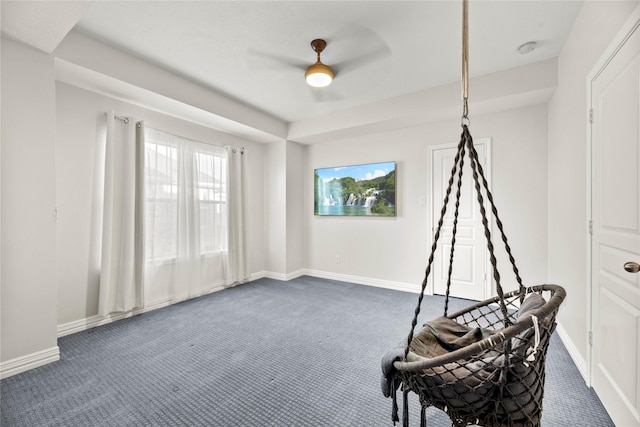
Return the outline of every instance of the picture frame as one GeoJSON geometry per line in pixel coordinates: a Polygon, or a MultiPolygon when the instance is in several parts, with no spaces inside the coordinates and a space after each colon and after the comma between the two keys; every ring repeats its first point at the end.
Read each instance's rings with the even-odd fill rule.
{"type": "Polygon", "coordinates": [[[314,216],[355,216],[396,217],[396,161],[385,162],[360,164],[347,166],[340,166],[314,169],[314,216]]]}

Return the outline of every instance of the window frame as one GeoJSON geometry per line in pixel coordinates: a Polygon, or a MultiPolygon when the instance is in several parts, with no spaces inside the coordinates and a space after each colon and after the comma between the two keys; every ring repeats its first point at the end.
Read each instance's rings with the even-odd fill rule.
{"type": "MultiPolygon", "coordinates": [[[[144,201],[145,259],[145,264],[156,266],[171,264],[176,264],[178,257],[178,213],[179,195],[181,188],[184,184],[180,182],[180,160],[181,152],[186,144],[195,144],[190,147],[194,163],[193,167],[197,171],[198,156],[209,156],[212,166],[212,179],[221,179],[220,185],[202,185],[203,181],[196,179],[192,190],[196,194],[199,219],[199,228],[198,233],[200,253],[195,255],[203,259],[216,257],[228,253],[228,239],[226,225],[222,228],[223,243],[213,242],[213,249],[203,251],[202,214],[202,206],[217,207],[221,210],[220,215],[224,215],[223,219],[228,225],[227,198],[227,186],[226,157],[213,151],[222,147],[191,140],[156,129],[152,131],[171,136],[176,141],[168,141],[152,138],[145,131],[143,172],[144,182],[144,193],[142,197],[144,201]],[[146,235],[148,231],[148,212],[151,204],[166,203],[174,204],[175,233],[172,245],[172,255],[164,255],[150,257],[149,246],[155,247],[152,239],[150,244],[146,235]],[[154,197],[149,195],[147,177],[147,157],[150,144],[175,149],[175,155],[171,161],[170,169],[175,172],[175,181],[169,185],[174,186],[175,192],[168,192],[176,197],[154,197]],[[213,199],[201,198],[202,191],[213,191],[213,199]],[[222,169],[216,170],[216,165],[222,169]],[[217,190],[219,197],[215,196],[217,190]],[[213,148],[209,151],[207,147],[213,148]]],[[[214,219],[213,224],[214,229],[219,227],[214,219]]]]}

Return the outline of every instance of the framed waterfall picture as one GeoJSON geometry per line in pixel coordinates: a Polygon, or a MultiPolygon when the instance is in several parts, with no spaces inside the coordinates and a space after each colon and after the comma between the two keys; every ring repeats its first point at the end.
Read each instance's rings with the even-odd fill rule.
{"type": "Polygon", "coordinates": [[[371,163],[370,164],[314,169],[314,214],[318,216],[373,216],[394,217],[396,213],[396,162],[371,163]]]}

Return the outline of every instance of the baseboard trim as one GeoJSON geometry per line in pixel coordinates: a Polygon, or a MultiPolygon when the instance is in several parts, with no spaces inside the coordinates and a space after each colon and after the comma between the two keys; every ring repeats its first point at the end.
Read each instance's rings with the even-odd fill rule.
{"type": "Polygon", "coordinates": [[[286,274],[286,280],[292,280],[303,276],[306,275],[306,269],[302,269],[289,273],[286,274]]]}
{"type": "Polygon", "coordinates": [[[3,362],[0,363],[0,379],[4,379],[35,368],[60,360],[60,350],[58,346],[56,346],[3,362]]]}
{"type": "Polygon", "coordinates": [[[281,281],[286,281],[287,279],[287,275],[282,273],[278,273],[274,272],[266,271],[262,277],[281,281]]]}
{"type": "Polygon", "coordinates": [[[268,274],[266,271],[259,271],[261,272],[251,273],[249,277],[249,281],[252,281],[267,277],[267,273],[268,274]]]}
{"type": "MultiPolygon", "coordinates": [[[[139,309],[135,309],[129,312],[111,314],[104,317],[97,315],[58,325],[57,330],[57,334],[58,338],[75,333],[84,331],[96,327],[111,323],[120,320],[159,309],[182,301],[167,299],[154,302],[143,308],[139,309]]],[[[200,295],[202,296],[238,285],[240,283],[235,283],[231,285],[224,285],[220,284],[216,285],[200,295]]],[[[248,281],[254,280],[252,277],[248,281]]]]}
{"type": "Polygon", "coordinates": [[[57,330],[57,334],[58,338],[107,324],[123,319],[154,310],[165,307],[173,303],[169,299],[164,301],[160,301],[141,309],[135,309],[129,312],[111,314],[104,317],[97,315],[58,325],[57,330]]]}
{"type": "Polygon", "coordinates": [[[286,274],[267,271],[263,271],[251,274],[250,281],[263,278],[267,278],[282,281],[287,281],[304,276],[308,276],[352,283],[395,290],[413,293],[420,293],[420,284],[410,284],[399,282],[389,281],[360,276],[350,275],[311,269],[304,268],[286,274]]]}
{"type": "Polygon", "coordinates": [[[263,271],[255,273],[250,276],[250,280],[256,280],[262,278],[267,278],[275,280],[284,281],[288,281],[305,275],[306,269],[301,269],[296,271],[288,273],[279,273],[267,271],[263,271]]]}
{"type": "Polygon", "coordinates": [[[559,337],[563,343],[572,360],[579,371],[584,380],[587,385],[589,385],[589,382],[587,372],[587,364],[585,359],[581,356],[579,351],[575,344],[566,331],[563,327],[559,322],[556,327],[556,331],[559,337]]]}
{"type": "Polygon", "coordinates": [[[306,275],[314,277],[322,278],[370,286],[383,288],[412,293],[420,293],[420,286],[415,284],[409,284],[365,277],[337,273],[308,269],[304,269],[302,275],[306,275]]]}

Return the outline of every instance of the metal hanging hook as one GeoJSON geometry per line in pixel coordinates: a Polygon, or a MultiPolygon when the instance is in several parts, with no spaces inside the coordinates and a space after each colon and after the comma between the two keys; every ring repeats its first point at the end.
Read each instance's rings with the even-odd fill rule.
{"type": "Polygon", "coordinates": [[[461,122],[463,126],[469,125],[468,110],[469,80],[468,71],[468,0],[463,0],[462,49],[462,71],[461,75],[462,87],[462,92],[463,110],[461,122]]]}

